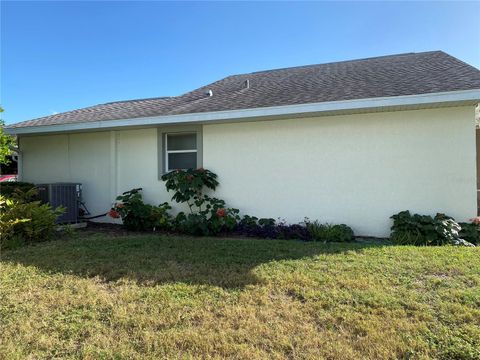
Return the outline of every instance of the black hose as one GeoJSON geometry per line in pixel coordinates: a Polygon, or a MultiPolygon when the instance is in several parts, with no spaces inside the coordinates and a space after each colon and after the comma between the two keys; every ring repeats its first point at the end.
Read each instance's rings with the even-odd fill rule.
{"type": "Polygon", "coordinates": [[[104,213],[106,214],[96,215],[98,216],[86,217],[80,217],[80,219],[84,220],[88,220],[102,217],[107,216],[108,213],[104,213]]]}

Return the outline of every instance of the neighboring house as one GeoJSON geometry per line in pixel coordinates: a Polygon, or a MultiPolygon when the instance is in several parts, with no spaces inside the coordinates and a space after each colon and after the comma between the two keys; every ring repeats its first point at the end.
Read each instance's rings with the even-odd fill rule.
{"type": "Polygon", "coordinates": [[[203,166],[218,174],[220,183],[216,195],[244,213],[264,217],[279,217],[293,223],[307,217],[325,222],[350,224],[358,235],[389,235],[390,216],[402,210],[428,214],[444,212],[462,221],[477,215],[475,108],[480,99],[480,71],[441,51],[390,56],[256,72],[228,77],[180,96],[114,102],[44,117],[11,125],[5,131],[18,136],[20,152],[19,176],[23,180],[37,183],[54,182],[83,182],[83,197],[92,214],[103,213],[109,209],[117,194],[135,187],[143,187],[146,201],[154,204],[171,200],[159,176],[172,169],[203,166]]]}

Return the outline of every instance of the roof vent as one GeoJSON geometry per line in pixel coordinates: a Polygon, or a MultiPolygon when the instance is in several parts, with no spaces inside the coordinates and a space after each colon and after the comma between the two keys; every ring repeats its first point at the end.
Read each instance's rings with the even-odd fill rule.
{"type": "Polygon", "coordinates": [[[212,90],[208,90],[206,93],[206,94],[208,97],[212,97],[213,95],[213,91],[212,90]]]}
{"type": "Polygon", "coordinates": [[[244,83],[244,88],[249,89],[250,87],[250,83],[249,79],[246,79],[244,83]]]}

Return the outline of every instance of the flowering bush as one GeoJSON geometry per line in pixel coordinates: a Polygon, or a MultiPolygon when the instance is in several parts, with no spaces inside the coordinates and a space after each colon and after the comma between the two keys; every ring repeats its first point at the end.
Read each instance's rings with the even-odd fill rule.
{"type": "Polygon", "coordinates": [[[177,215],[176,220],[178,229],[183,232],[192,235],[196,235],[200,236],[205,235],[216,235],[222,232],[229,232],[234,229],[239,219],[239,210],[225,207],[225,203],[223,200],[203,195],[203,201],[200,208],[199,206],[196,210],[191,206],[191,212],[187,214],[181,212],[177,215]]]}
{"type": "Polygon", "coordinates": [[[121,218],[125,227],[130,230],[138,231],[147,230],[153,231],[163,229],[163,230],[171,228],[171,217],[168,212],[171,208],[169,204],[166,202],[157,206],[146,204],[143,201],[141,193],[142,188],[137,188],[126,192],[116,198],[117,201],[108,213],[109,216],[113,218],[121,218]]]}
{"type": "MultiPolygon", "coordinates": [[[[120,218],[120,214],[117,210],[116,211],[113,207],[108,213],[109,216],[115,219],[120,218]]],[[[118,208],[119,205],[124,205],[122,204],[118,204],[118,203],[113,206],[116,208],[118,208]]]]}
{"type": "Polygon", "coordinates": [[[181,231],[193,235],[214,235],[234,229],[239,219],[239,210],[226,207],[225,201],[204,194],[205,189],[215,190],[218,185],[217,175],[210,171],[202,168],[197,169],[176,170],[162,176],[168,191],[174,191],[172,199],[179,203],[186,203],[189,208],[189,213],[180,212],[176,218],[177,228],[181,231]]]}
{"type": "Polygon", "coordinates": [[[208,170],[201,168],[197,169],[179,170],[172,171],[162,176],[162,180],[165,181],[166,190],[174,192],[172,199],[179,203],[187,203],[192,213],[195,206],[201,208],[205,201],[205,196],[203,192],[205,188],[215,190],[218,185],[217,176],[216,174],[208,170]]]}

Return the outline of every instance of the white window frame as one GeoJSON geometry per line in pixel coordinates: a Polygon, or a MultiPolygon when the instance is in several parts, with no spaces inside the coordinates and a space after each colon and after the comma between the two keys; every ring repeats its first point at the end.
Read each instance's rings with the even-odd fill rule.
{"type": "MultiPolygon", "coordinates": [[[[170,169],[169,166],[168,160],[169,154],[182,153],[193,153],[197,154],[198,152],[198,140],[197,143],[197,147],[196,149],[176,150],[168,150],[168,136],[171,135],[175,136],[176,135],[193,135],[197,136],[197,132],[191,131],[193,132],[168,132],[164,134],[165,136],[165,165],[166,173],[177,169],[170,169]]],[[[197,165],[198,167],[198,161],[196,158],[197,165]]],[[[185,170],[187,169],[183,169],[181,170],[185,170]]]]}

